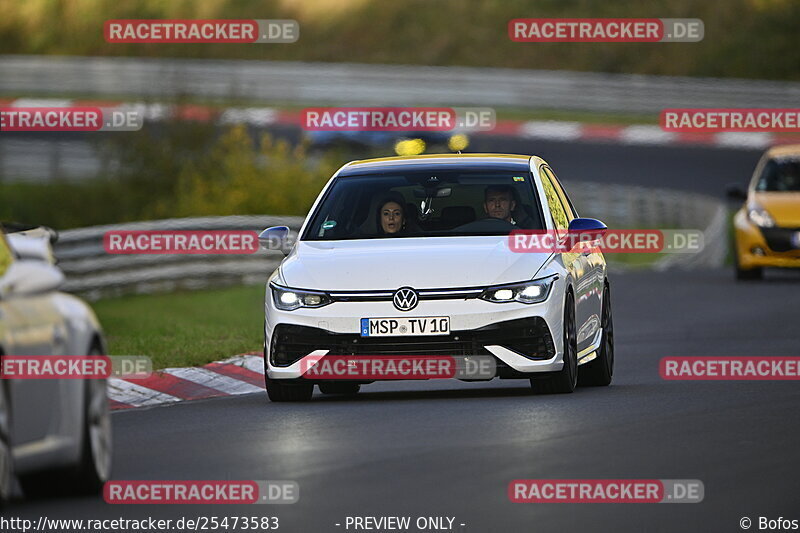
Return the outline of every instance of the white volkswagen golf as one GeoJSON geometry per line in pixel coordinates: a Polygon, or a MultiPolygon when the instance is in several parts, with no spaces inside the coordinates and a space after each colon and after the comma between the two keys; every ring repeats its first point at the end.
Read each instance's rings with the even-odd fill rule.
{"type": "Polygon", "coordinates": [[[266,284],[264,356],[267,394],[272,401],[303,401],[311,399],[316,384],[322,393],[353,394],[372,379],[323,379],[309,373],[309,360],[319,361],[329,356],[412,358],[439,356],[492,358],[495,377],[529,379],[534,392],[551,393],[573,392],[577,384],[608,385],[612,378],[614,358],[612,312],[605,259],[599,249],[589,246],[567,252],[520,253],[509,246],[509,235],[515,230],[542,230],[600,234],[606,227],[595,219],[580,218],[548,163],[536,156],[474,154],[373,159],[348,163],[337,171],[318,196],[293,245],[287,226],[268,228],[260,236],[263,246],[279,244],[287,255],[266,284]]]}

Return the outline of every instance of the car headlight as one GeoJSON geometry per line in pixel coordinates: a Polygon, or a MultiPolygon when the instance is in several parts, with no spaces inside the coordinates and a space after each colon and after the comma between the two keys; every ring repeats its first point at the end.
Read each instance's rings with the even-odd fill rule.
{"type": "Polygon", "coordinates": [[[276,307],[281,310],[290,311],[303,307],[308,308],[316,308],[324,306],[332,302],[331,298],[326,293],[313,291],[304,291],[292,289],[271,284],[270,287],[272,291],[273,301],[276,307]]]}
{"type": "Polygon", "coordinates": [[[483,291],[480,298],[494,303],[518,302],[528,304],[543,302],[548,296],[554,281],[558,278],[552,275],[551,277],[518,284],[506,285],[488,288],[483,291]]]}
{"type": "Polygon", "coordinates": [[[760,227],[775,227],[775,221],[765,209],[756,203],[751,203],[748,207],[748,218],[755,224],[760,227]]]}

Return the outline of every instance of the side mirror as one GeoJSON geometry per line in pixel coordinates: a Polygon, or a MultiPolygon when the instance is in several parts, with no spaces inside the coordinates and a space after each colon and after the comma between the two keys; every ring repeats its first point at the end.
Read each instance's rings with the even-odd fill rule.
{"type": "Polygon", "coordinates": [[[56,290],[61,286],[65,278],[61,270],[54,266],[42,261],[21,259],[11,264],[5,274],[0,280],[0,298],[32,295],[49,292],[56,290]]]}
{"type": "Polygon", "coordinates": [[[27,235],[22,233],[14,233],[6,235],[7,240],[20,259],[27,259],[43,261],[50,264],[55,264],[55,259],[50,244],[49,235],[44,234],[36,237],[27,235]]]}
{"type": "Polygon", "coordinates": [[[271,250],[280,250],[284,255],[288,255],[291,248],[290,238],[290,229],[286,226],[276,226],[265,229],[261,232],[258,237],[261,248],[268,251],[271,250]]]}
{"type": "Polygon", "coordinates": [[[570,233],[578,233],[584,235],[590,235],[590,240],[595,240],[600,238],[604,234],[608,227],[602,222],[596,219],[590,218],[576,218],[569,222],[568,231],[570,233]]]}
{"type": "Polygon", "coordinates": [[[731,201],[738,201],[742,202],[746,201],[747,197],[747,193],[737,185],[729,185],[726,189],[726,194],[727,198],[731,201]]]}

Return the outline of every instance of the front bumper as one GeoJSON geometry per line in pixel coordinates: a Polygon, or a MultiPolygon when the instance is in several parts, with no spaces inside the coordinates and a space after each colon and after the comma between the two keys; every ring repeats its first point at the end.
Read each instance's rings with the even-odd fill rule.
{"type": "Polygon", "coordinates": [[[800,248],[796,248],[792,242],[792,237],[796,232],[800,232],[800,228],[760,228],[751,223],[741,210],[734,216],[734,225],[735,253],[737,253],[739,266],[743,269],[748,269],[764,267],[800,268],[800,248]]]}
{"type": "Polygon", "coordinates": [[[271,301],[271,290],[266,293],[265,348],[267,375],[273,379],[294,379],[302,376],[304,367],[302,357],[332,355],[367,356],[390,355],[416,357],[424,355],[439,356],[491,355],[496,359],[498,377],[523,377],[526,373],[556,372],[562,368],[562,336],[554,333],[563,331],[563,282],[556,281],[547,300],[537,304],[506,303],[497,304],[474,298],[453,300],[424,300],[411,312],[400,312],[388,301],[360,302],[336,302],[324,307],[313,309],[304,308],[286,312],[276,309],[271,301]],[[445,336],[409,337],[360,337],[360,322],[361,318],[403,318],[425,316],[450,316],[450,334],[445,336]]]}

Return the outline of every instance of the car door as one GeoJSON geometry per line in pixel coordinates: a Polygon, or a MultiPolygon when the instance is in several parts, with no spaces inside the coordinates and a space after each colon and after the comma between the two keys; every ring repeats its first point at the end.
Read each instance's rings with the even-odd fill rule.
{"type": "MultiPolygon", "coordinates": [[[[585,269],[586,283],[584,306],[584,315],[583,332],[579,326],[578,335],[579,350],[590,344],[601,327],[602,297],[604,285],[606,264],[602,252],[598,247],[588,244],[582,244],[580,251],[585,269]]],[[[566,209],[572,218],[579,217],[565,190],[555,174],[550,169],[555,187],[566,209]]]]}
{"type": "MultiPolygon", "coordinates": [[[[7,354],[28,356],[65,355],[66,328],[63,321],[52,302],[52,295],[45,294],[29,296],[15,295],[11,294],[0,300],[0,318],[3,322],[6,332],[7,354]]],[[[46,437],[60,415],[57,399],[61,385],[59,380],[14,379],[10,381],[14,422],[14,447],[30,444],[46,437]]],[[[5,275],[10,264],[16,260],[4,236],[0,232],[0,258],[0,263],[5,265],[0,276],[5,275]]]]}
{"type": "MultiPolygon", "coordinates": [[[[592,300],[592,293],[594,282],[594,275],[590,263],[590,249],[584,245],[580,245],[573,250],[561,254],[564,266],[572,276],[574,283],[576,309],[575,311],[578,347],[579,351],[590,345],[594,333],[599,325],[599,320],[595,315],[595,304],[592,300]]],[[[541,165],[539,169],[546,198],[556,230],[566,233],[570,221],[577,217],[571,205],[553,172],[547,165],[541,165]]]]}

